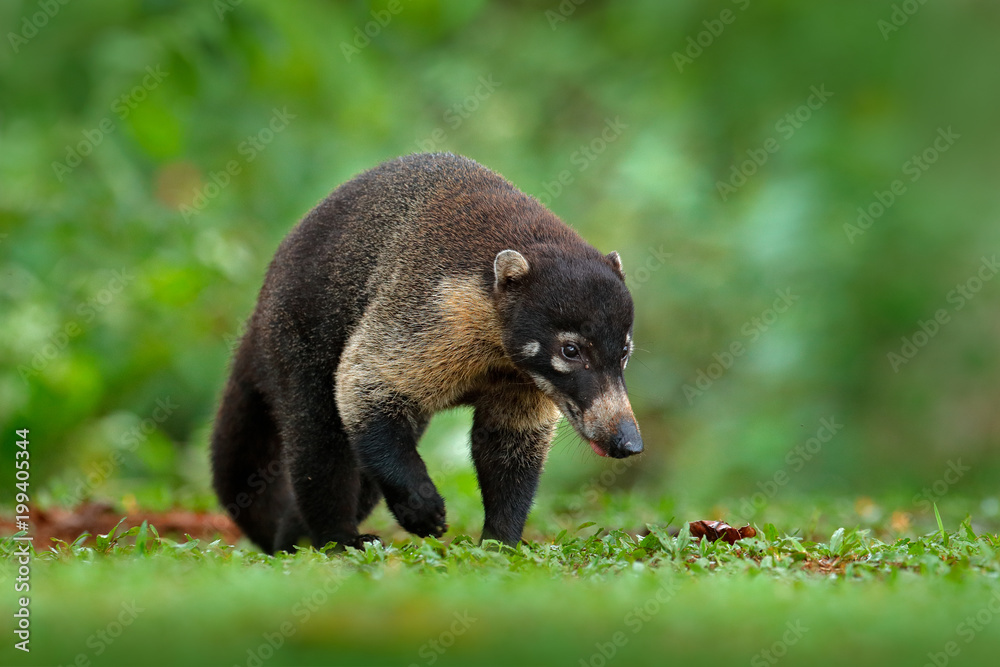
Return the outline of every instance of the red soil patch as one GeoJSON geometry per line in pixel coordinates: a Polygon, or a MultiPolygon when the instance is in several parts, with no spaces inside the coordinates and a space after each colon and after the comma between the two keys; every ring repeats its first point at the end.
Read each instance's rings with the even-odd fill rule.
{"type": "MultiPolygon", "coordinates": [[[[172,510],[164,512],[151,512],[139,510],[132,512],[124,512],[104,503],[84,503],[71,510],[60,508],[41,509],[32,507],[29,524],[29,535],[34,536],[34,549],[45,550],[52,544],[51,539],[55,538],[70,543],[85,532],[95,535],[108,533],[125,517],[120,533],[145,521],[155,527],[160,535],[182,540],[186,533],[196,538],[210,541],[221,537],[226,543],[233,544],[242,534],[227,515],[219,513],[196,512],[183,510],[172,510]]],[[[0,520],[0,534],[12,534],[16,532],[14,516],[2,516],[0,520]]],[[[93,542],[92,536],[86,541],[93,542]]]]}

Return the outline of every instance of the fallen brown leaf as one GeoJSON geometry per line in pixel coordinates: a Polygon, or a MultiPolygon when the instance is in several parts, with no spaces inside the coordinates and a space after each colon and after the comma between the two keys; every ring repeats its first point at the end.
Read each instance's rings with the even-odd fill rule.
{"type": "Polygon", "coordinates": [[[721,521],[701,520],[689,523],[689,526],[691,535],[699,539],[704,537],[713,542],[723,538],[727,543],[734,544],[737,540],[756,536],[756,530],[748,524],[740,528],[735,528],[721,521]]]}

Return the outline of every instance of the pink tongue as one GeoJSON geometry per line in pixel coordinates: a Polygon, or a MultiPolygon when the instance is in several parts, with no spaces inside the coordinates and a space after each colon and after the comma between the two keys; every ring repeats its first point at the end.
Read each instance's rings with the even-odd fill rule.
{"type": "Polygon", "coordinates": [[[595,453],[599,456],[603,457],[607,457],[608,455],[606,451],[600,447],[594,442],[590,440],[590,445],[595,453]]]}

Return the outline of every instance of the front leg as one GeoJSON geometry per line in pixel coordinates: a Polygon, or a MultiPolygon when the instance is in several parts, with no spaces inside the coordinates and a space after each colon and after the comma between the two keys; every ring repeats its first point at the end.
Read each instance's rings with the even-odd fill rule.
{"type": "MultiPolygon", "coordinates": [[[[336,403],[363,475],[376,484],[386,500],[387,506],[405,530],[419,536],[441,536],[446,530],[444,501],[437,491],[416,448],[419,437],[427,422],[429,412],[421,407],[427,402],[419,391],[426,388],[426,364],[416,364],[414,360],[420,357],[413,350],[417,336],[387,322],[402,322],[406,320],[393,313],[373,307],[362,320],[346,345],[336,373],[336,403]]],[[[371,508],[361,504],[358,509],[363,514],[371,508]]]]}
{"type": "Polygon", "coordinates": [[[482,495],[485,517],[482,539],[494,539],[509,545],[515,545],[519,541],[537,489],[539,479],[554,433],[559,414],[553,403],[536,391],[507,388],[491,394],[476,402],[472,434],[472,454],[482,495]]]}
{"type": "Polygon", "coordinates": [[[447,529],[444,501],[429,476],[425,465],[416,448],[419,433],[422,429],[419,421],[407,417],[406,407],[396,402],[367,405],[364,418],[355,423],[353,429],[349,429],[351,443],[363,471],[379,486],[390,510],[404,529],[421,537],[433,536],[440,537],[447,529]]]}

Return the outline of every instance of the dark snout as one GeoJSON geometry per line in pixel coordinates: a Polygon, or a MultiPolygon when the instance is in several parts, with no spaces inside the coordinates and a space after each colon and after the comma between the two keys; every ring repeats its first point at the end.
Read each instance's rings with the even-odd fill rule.
{"type": "Polygon", "coordinates": [[[608,455],[615,458],[625,458],[642,452],[644,447],[635,421],[631,419],[623,419],[619,425],[609,444],[607,451],[608,455]]]}

